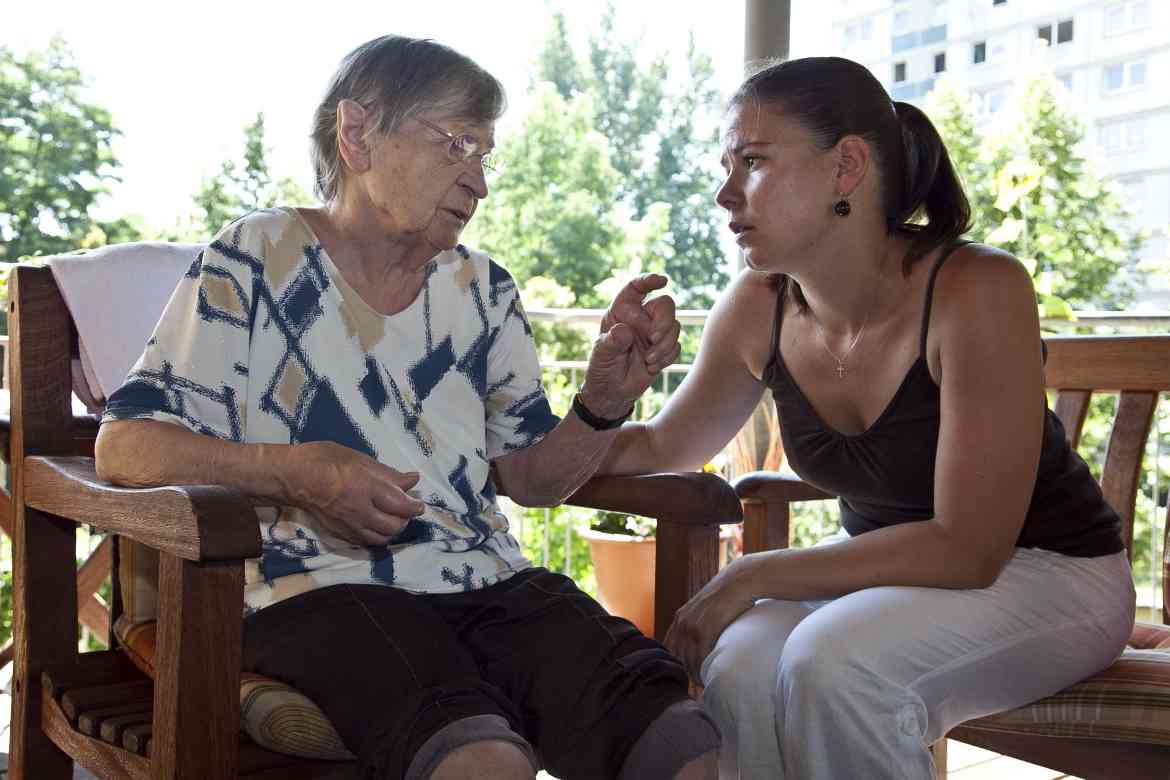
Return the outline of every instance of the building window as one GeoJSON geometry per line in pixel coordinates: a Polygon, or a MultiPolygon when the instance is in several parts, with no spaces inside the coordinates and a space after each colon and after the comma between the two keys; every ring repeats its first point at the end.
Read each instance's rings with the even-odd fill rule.
{"type": "Polygon", "coordinates": [[[946,69],[946,52],[942,52],[934,55],[934,73],[943,73],[946,69]]]}
{"type": "Polygon", "coordinates": [[[992,0],[992,5],[994,6],[998,6],[1005,5],[1007,1],[1008,0],[992,0]]]}
{"type": "Polygon", "coordinates": [[[893,20],[893,33],[898,34],[903,33],[909,30],[911,21],[911,14],[909,10],[900,10],[895,12],[893,20]]]}
{"type": "Polygon", "coordinates": [[[1139,61],[1128,63],[1121,63],[1105,66],[1102,72],[1102,89],[1106,92],[1117,92],[1125,89],[1142,87],[1146,84],[1147,67],[1145,61],[1139,61]]]}
{"type": "Polygon", "coordinates": [[[1006,91],[1001,89],[994,89],[982,93],[978,93],[978,99],[975,104],[976,114],[976,118],[981,121],[985,121],[991,119],[994,115],[1002,110],[1006,101],[1006,91]]]}
{"type": "Polygon", "coordinates": [[[972,60],[973,64],[979,64],[986,61],[986,41],[974,43],[972,51],[972,60]]]}
{"type": "Polygon", "coordinates": [[[871,18],[846,24],[843,30],[844,43],[848,46],[856,42],[866,42],[872,40],[873,26],[871,18]]]}
{"type": "Polygon", "coordinates": [[[1132,150],[1137,150],[1142,149],[1145,145],[1145,123],[1144,119],[1138,118],[1128,122],[1126,129],[1126,148],[1132,150]]]}
{"type": "Polygon", "coordinates": [[[1140,117],[1115,121],[1102,124],[1100,128],[1099,141],[1102,148],[1109,154],[1138,151],[1145,147],[1145,119],[1140,117]]]}
{"type": "Polygon", "coordinates": [[[1129,86],[1134,87],[1144,86],[1146,82],[1146,63],[1143,61],[1130,64],[1128,69],[1129,81],[1129,86]]]}
{"type": "Polygon", "coordinates": [[[1149,0],[1130,0],[1126,2],[1120,2],[1112,4],[1105,9],[1104,24],[1104,34],[1108,36],[1129,32],[1146,27],[1149,23],[1149,0]]]}
{"type": "Polygon", "coordinates": [[[894,63],[893,74],[893,81],[896,83],[900,83],[906,81],[907,75],[907,66],[905,62],[894,63]]]}
{"type": "Polygon", "coordinates": [[[1104,69],[1102,86],[1105,91],[1116,91],[1122,89],[1124,85],[1124,76],[1125,66],[1122,64],[1108,65],[1104,69]]]}
{"type": "Polygon", "coordinates": [[[1065,90],[1071,92],[1073,87],[1073,77],[1072,73],[1065,73],[1057,76],[1057,79],[1063,86],[1065,90]]]}
{"type": "MultiPolygon", "coordinates": [[[[1073,41],[1074,34],[1073,19],[1060,21],[1056,26],[1055,35],[1055,42],[1057,45],[1073,41]]],[[[1051,47],[1054,43],[1054,25],[1050,24],[1037,26],[1037,37],[1043,40],[1051,47]]]]}

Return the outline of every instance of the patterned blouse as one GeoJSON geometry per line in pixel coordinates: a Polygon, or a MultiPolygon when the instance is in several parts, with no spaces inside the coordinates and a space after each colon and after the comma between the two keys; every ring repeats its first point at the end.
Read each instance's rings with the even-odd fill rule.
{"type": "Polygon", "coordinates": [[[432,259],[421,292],[405,310],[387,317],[371,309],[347,283],[303,218],[293,208],[255,211],[230,224],[197,258],[176,289],[143,354],[120,389],[110,397],[104,419],[158,419],[232,442],[288,444],[328,440],[356,449],[397,470],[420,472],[420,482],[411,492],[428,507],[386,546],[357,546],[334,536],[307,511],[292,507],[259,508],[262,556],[246,564],[245,611],[252,611],[307,591],[339,583],[381,584],[429,594],[483,588],[529,566],[498,505],[489,473],[491,459],[536,443],[558,423],[543,391],[532,333],[511,275],[485,255],[459,246],[432,259]]]}

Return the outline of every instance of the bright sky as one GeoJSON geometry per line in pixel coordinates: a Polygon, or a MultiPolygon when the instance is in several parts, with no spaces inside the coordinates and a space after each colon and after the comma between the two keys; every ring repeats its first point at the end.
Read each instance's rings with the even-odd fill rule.
{"type": "MultiPolygon", "coordinates": [[[[138,212],[153,226],[167,226],[192,209],[191,198],[203,177],[215,172],[223,160],[241,156],[243,129],[260,110],[265,114],[271,166],[277,176],[294,176],[309,190],[307,132],[311,113],[340,57],[363,41],[390,32],[436,39],[466,53],[502,80],[508,90],[510,107],[499,128],[504,133],[523,115],[532,61],[547,30],[552,10],[563,10],[582,45],[604,7],[601,0],[506,0],[502,2],[359,0],[307,3],[296,0],[205,0],[195,3],[123,1],[55,0],[49,5],[13,3],[5,10],[0,44],[19,52],[43,48],[55,32],[64,36],[90,83],[90,99],[109,109],[123,134],[116,147],[124,181],[100,207],[102,217],[138,212]]],[[[641,40],[646,55],[665,50],[683,56],[689,31],[694,31],[699,47],[713,57],[718,87],[727,95],[736,87],[742,73],[744,0],[617,0],[617,22],[623,34],[641,40]]],[[[809,3],[797,0],[796,14],[809,3]]]]}

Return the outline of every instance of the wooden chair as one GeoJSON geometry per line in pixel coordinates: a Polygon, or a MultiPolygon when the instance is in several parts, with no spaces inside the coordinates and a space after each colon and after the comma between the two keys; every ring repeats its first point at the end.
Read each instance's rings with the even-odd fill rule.
{"type": "MultiPolygon", "coordinates": [[[[113,541],[104,538],[81,565],[78,577],[78,612],[79,622],[97,636],[105,638],[110,637],[111,625],[108,608],[97,596],[97,592],[111,573],[113,541]]],[[[74,410],[74,428],[78,450],[91,454],[98,426],[93,417],[74,410]]],[[[0,457],[7,475],[11,423],[8,388],[0,388],[0,457]]],[[[14,509],[11,495],[6,485],[0,482],[0,532],[7,537],[12,538],[14,509]]],[[[11,639],[0,650],[0,670],[13,660],[14,646],[11,639]]]]}
{"type": "MultiPolygon", "coordinates": [[[[45,268],[17,267],[10,286],[12,397],[11,460],[14,486],[15,656],[9,775],[13,779],[54,780],[71,777],[73,761],[102,778],[318,778],[338,769],[335,763],[304,761],[265,751],[241,736],[239,703],[243,561],[260,554],[260,538],[251,503],[245,497],[217,486],[172,486],[138,490],[112,487],[96,479],[91,453],[79,452],[70,404],[70,354],[78,336],[51,273],[45,268]],[[119,650],[78,653],[75,530],[78,523],[149,545],[160,552],[159,618],[155,681],[143,676],[119,650]]],[[[740,504],[727,482],[708,473],[594,479],[570,500],[579,505],[658,517],[656,617],[660,632],[665,631],[675,610],[717,571],[718,524],[740,519],[740,504]]]]}
{"type": "MultiPolygon", "coordinates": [[[[1170,627],[1137,624],[1130,645],[1143,653],[1141,659],[1123,657],[1112,668],[1070,689],[1021,710],[968,722],[953,730],[947,737],[1091,780],[1138,780],[1170,777],[1170,731],[1166,727],[1170,714],[1170,627]],[[1092,719],[1123,708],[1134,715],[1133,729],[1092,719]],[[1086,719],[1065,720],[1072,714],[1091,715],[1086,719]],[[1160,718],[1160,731],[1148,727],[1160,718]]],[[[1056,393],[1055,411],[1076,448],[1093,392],[1120,392],[1101,478],[1104,495],[1123,520],[1123,537],[1131,558],[1135,504],[1143,454],[1160,392],[1170,391],[1170,336],[1056,337],[1047,339],[1046,387],[1056,393]]],[[[790,502],[833,498],[807,484],[769,472],[756,472],[739,477],[733,484],[744,505],[744,553],[789,546],[789,506],[790,502]]],[[[941,777],[945,775],[945,739],[935,751],[941,777]]],[[[1163,622],[1170,623],[1170,600],[1164,590],[1163,622]]],[[[1170,556],[1164,556],[1164,582],[1170,582],[1170,556]]]]}

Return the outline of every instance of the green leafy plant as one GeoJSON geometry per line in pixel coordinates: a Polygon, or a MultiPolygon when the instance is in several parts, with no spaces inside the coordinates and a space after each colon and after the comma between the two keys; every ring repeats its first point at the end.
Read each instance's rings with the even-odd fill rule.
{"type": "Polygon", "coordinates": [[[616,512],[598,512],[597,518],[591,525],[592,530],[608,533],[646,538],[654,538],[656,531],[656,523],[653,519],[616,512]]]}

